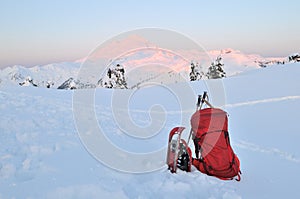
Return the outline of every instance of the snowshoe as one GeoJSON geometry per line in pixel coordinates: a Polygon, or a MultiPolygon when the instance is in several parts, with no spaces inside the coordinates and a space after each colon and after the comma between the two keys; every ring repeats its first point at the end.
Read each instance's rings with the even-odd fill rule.
{"type": "Polygon", "coordinates": [[[186,144],[185,140],[181,139],[181,134],[184,129],[184,127],[176,127],[171,130],[171,131],[169,135],[169,139],[167,156],[167,160],[166,162],[171,173],[176,173],[177,167],[180,169],[188,172],[191,171],[192,157],[190,148],[186,144]]]}

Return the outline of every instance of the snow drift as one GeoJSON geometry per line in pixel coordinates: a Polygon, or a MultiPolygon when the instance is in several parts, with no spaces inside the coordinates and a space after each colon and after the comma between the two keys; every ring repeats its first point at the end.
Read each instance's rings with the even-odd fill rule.
{"type": "MultiPolygon", "coordinates": [[[[300,136],[298,122],[300,115],[300,93],[299,84],[300,66],[298,62],[293,64],[281,65],[251,71],[221,80],[207,80],[211,81],[221,81],[225,89],[226,103],[223,107],[229,114],[229,129],[231,137],[232,146],[241,160],[242,182],[231,181],[227,182],[202,174],[192,167],[192,173],[180,172],[172,175],[163,164],[157,171],[141,174],[123,173],[108,167],[96,160],[86,149],[79,138],[73,116],[72,97],[73,92],[62,90],[31,87],[23,87],[0,83],[0,198],[103,198],[267,198],[299,198],[300,194],[298,189],[300,170],[300,151],[299,142],[300,136]]],[[[115,121],[115,117],[111,105],[114,90],[108,89],[95,89],[95,114],[103,126],[107,138],[121,149],[137,153],[145,153],[165,148],[167,144],[168,131],[174,126],[183,125],[190,129],[189,121],[194,109],[181,110],[175,96],[160,85],[137,90],[134,96],[129,102],[129,110],[117,109],[117,113],[125,112],[130,114],[131,120],[138,126],[148,126],[157,119],[148,114],[153,104],[160,104],[164,109],[157,109],[155,113],[165,115],[164,125],[158,133],[146,139],[139,139],[126,134],[115,121]]],[[[207,89],[204,80],[188,83],[195,93],[195,98],[190,101],[196,100],[196,95],[207,89]]],[[[165,154],[161,154],[161,162],[165,161],[165,154]]],[[[174,84],[173,88],[180,87],[180,84],[174,84]]],[[[209,99],[214,103],[215,99],[209,99]]]]}

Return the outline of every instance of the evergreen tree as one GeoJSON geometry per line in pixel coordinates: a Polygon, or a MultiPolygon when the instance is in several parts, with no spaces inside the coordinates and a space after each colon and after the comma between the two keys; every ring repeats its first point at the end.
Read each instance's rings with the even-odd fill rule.
{"type": "Polygon", "coordinates": [[[201,68],[197,62],[196,64],[193,62],[191,62],[191,71],[189,75],[190,77],[190,81],[196,81],[201,79],[203,75],[203,73],[201,69],[201,68]]]}
{"type": "Polygon", "coordinates": [[[291,62],[295,62],[293,63],[297,62],[300,62],[300,54],[299,53],[295,53],[293,54],[288,57],[288,61],[291,62]]]}
{"type": "Polygon", "coordinates": [[[125,71],[124,67],[119,64],[118,63],[115,69],[116,83],[116,87],[119,88],[123,88],[121,89],[127,88],[127,83],[125,77],[125,71]]]}
{"type": "Polygon", "coordinates": [[[117,64],[116,67],[113,68],[109,68],[107,72],[106,78],[99,80],[99,82],[103,87],[108,88],[114,88],[127,89],[127,83],[125,77],[125,71],[124,67],[119,64],[117,64]]]}
{"type": "Polygon", "coordinates": [[[223,69],[224,64],[222,62],[222,57],[220,56],[219,55],[215,61],[211,63],[211,66],[210,66],[206,75],[208,78],[209,79],[214,79],[226,77],[226,73],[223,69]]]}

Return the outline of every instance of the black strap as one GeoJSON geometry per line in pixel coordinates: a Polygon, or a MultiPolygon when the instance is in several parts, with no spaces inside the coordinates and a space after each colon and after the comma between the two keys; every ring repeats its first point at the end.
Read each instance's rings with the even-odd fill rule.
{"type": "MultiPolygon", "coordinates": [[[[193,140],[197,140],[199,142],[202,138],[208,134],[212,133],[223,132],[224,132],[225,139],[227,139],[228,143],[228,145],[230,145],[229,134],[229,132],[224,130],[214,130],[216,131],[211,131],[203,133],[199,138],[195,137],[194,139],[193,137],[193,140]]],[[[195,144],[195,141],[194,142],[195,144]]]]}
{"type": "Polygon", "coordinates": [[[227,145],[230,146],[230,142],[229,133],[228,131],[221,130],[224,132],[224,136],[227,141],[227,145]]]}
{"type": "Polygon", "coordinates": [[[195,148],[195,150],[196,158],[199,159],[199,153],[201,149],[201,146],[199,144],[199,140],[201,139],[195,138],[193,140],[195,148]]]}

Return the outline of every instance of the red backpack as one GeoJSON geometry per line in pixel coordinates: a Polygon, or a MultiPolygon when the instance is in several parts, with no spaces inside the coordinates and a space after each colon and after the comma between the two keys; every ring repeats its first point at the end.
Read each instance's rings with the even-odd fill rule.
{"type": "Polygon", "coordinates": [[[191,123],[193,134],[193,139],[195,146],[196,159],[193,159],[192,164],[200,171],[208,175],[217,177],[224,180],[230,180],[237,176],[237,181],[240,181],[240,163],[238,158],[234,152],[230,144],[228,129],[228,118],[226,112],[220,109],[216,108],[206,108],[198,111],[193,114],[191,118],[191,123]],[[199,152],[201,153],[201,157],[199,159],[199,152]]]}

